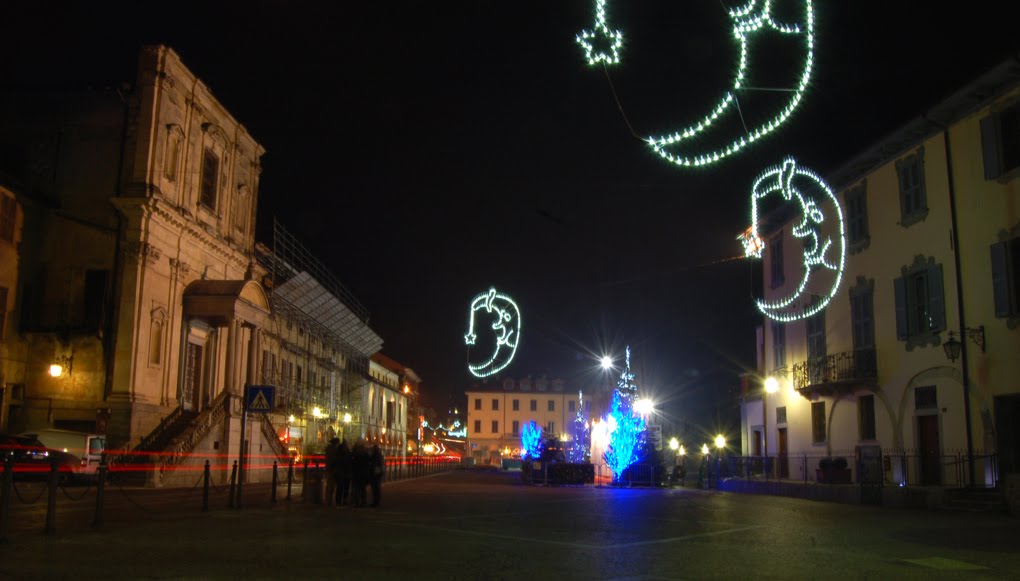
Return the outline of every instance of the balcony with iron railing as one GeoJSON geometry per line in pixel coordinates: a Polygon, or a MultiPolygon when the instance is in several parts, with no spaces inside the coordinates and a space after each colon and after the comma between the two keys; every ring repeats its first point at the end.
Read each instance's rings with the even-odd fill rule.
{"type": "Polygon", "coordinates": [[[794,365],[792,369],[792,379],[794,388],[802,393],[815,393],[827,395],[848,391],[860,386],[877,386],[877,361],[875,349],[862,349],[853,351],[836,353],[822,358],[810,359],[794,365]]]}

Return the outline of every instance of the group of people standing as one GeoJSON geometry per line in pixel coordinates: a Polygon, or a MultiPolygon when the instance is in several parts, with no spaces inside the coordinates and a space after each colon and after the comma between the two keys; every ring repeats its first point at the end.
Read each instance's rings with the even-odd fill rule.
{"type": "Polygon", "coordinates": [[[325,451],[325,468],[327,480],[325,504],[331,506],[378,507],[380,502],[381,485],[385,469],[385,459],[378,445],[369,448],[364,440],[360,438],[355,442],[353,449],[348,446],[346,440],[342,441],[337,438],[332,438],[325,451]],[[371,501],[369,505],[365,487],[370,487],[372,492],[371,501]]]}

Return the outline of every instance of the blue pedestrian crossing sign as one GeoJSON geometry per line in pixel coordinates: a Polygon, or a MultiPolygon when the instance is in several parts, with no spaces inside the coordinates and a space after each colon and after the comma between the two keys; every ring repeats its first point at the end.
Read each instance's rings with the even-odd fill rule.
{"type": "Polygon", "coordinates": [[[265,385],[254,385],[248,387],[246,405],[248,412],[271,412],[273,409],[275,390],[275,386],[265,385]]]}

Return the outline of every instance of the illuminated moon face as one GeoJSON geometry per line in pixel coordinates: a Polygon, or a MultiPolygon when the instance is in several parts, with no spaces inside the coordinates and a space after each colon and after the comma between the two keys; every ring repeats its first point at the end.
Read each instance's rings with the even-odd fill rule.
{"type": "Polygon", "coordinates": [[[476,314],[483,312],[491,318],[491,327],[495,334],[495,350],[481,363],[468,362],[468,370],[476,377],[483,378],[497,373],[509,365],[515,354],[520,335],[520,311],[513,299],[506,294],[498,293],[495,288],[490,288],[487,292],[480,294],[473,299],[469,313],[469,325],[465,338],[466,345],[472,346],[476,344],[477,337],[475,330],[476,314]]]}
{"type": "Polygon", "coordinates": [[[843,273],[846,253],[845,230],[842,208],[830,187],[812,171],[798,167],[794,158],[787,158],[781,165],[770,167],[757,178],[753,186],[752,203],[752,225],[744,239],[745,255],[759,258],[765,245],[758,234],[758,200],[777,192],[788,203],[798,203],[801,218],[792,230],[793,236],[803,241],[803,274],[795,292],[785,298],[765,300],[757,299],[756,304],[764,315],[774,320],[788,322],[809,317],[821,311],[837,292],[843,273]],[[817,295],[821,300],[809,301],[808,295],[817,295]]]}
{"type": "MultiPolygon", "coordinates": [[[[813,0],[796,0],[804,5],[803,15],[798,22],[780,22],[772,17],[773,0],[748,0],[745,4],[729,10],[729,16],[733,24],[733,35],[740,48],[740,59],[732,85],[707,114],[686,127],[664,135],[649,137],[646,142],[660,156],[673,164],[684,167],[696,167],[709,165],[732,155],[769,134],[786,121],[797,107],[810,80],[813,62],[814,34],[813,0]],[[745,86],[749,59],[749,42],[754,36],[771,30],[781,36],[799,39],[802,60],[792,86],[759,88],[745,86]],[[720,139],[713,137],[711,141],[724,144],[718,146],[706,145],[707,138],[718,129],[723,118],[738,118],[743,123],[748,110],[740,111],[740,96],[759,90],[787,92],[788,96],[775,110],[758,121],[748,121],[740,132],[731,138],[720,139]]],[[[584,48],[589,65],[602,64],[606,66],[619,63],[619,51],[622,46],[622,34],[609,28],[607,21],[607,0],[595,0],[596,17],[592,31],[583,31],[577,35],[577,42],[584,48]]]]}

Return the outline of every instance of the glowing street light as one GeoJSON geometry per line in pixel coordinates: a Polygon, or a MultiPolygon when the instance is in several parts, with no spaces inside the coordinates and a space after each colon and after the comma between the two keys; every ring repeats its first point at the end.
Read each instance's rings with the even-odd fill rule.
{"type": "Polygon", "coordinates": [[[348,424],[352,421],[352,417],[350,413],[345,413],[343,417],[343,423],[348,424]]]}
{"type": "Polygon", "coordinates": [[[607,370],[612,369],[613,365],[613,361],[611,357],[606,355],[601,358],[601,365],[603,369],[607,370]]]}
{"type": "Polygon", "coordinates": [[[702,454],[706,454],[706,456],[709,452],[709,449],[708,444],[703,444],[702,448],[701,449],[702,454]]]}
{"type": "Polygon", "coordinates": [[[60,377],[63,372],[63,367],[58,364],[51,364],[49,367],[49,374],[53,377],[60,377]]]}
{"type": "Polygon", "coordinates": [[[634,405],[634,410],[643,416],[650,415],[654,409],[654,403],[649,399],[645,398],[637,401],[634,405]]]}
{"type": "Polygon", "coordinates": [[[321,409],[317,406],[313,407],[312,414],[314,418],[319,418],[323,417],[323,415],[321,409]]]}
{"type": "Polygon", "coordinates": [[[720,434],[716,436],[714,441],[717,448],[720,449],[724,448],[726,444],[726,441],[724,436],[720,434]]]}
{"type": "Polygon", "coordinates": [[[768,377],[765,382],[765,391],[770,394],[778,392],[779,387],[778,380],[774,377],[768,377]]]}
{"type": "Polygon", "coordinates": [[[686,452],[684,447],[685,446],[681,445],[679,446],[678,455],[683,456],[685,456],[686,452]]]}
{"type": "Polygon", "coordinates": [[[679,440],[675,437],[674,437],[670,439],[669,444],[670,449],[677,451],[680,447],[679,440]]]}

